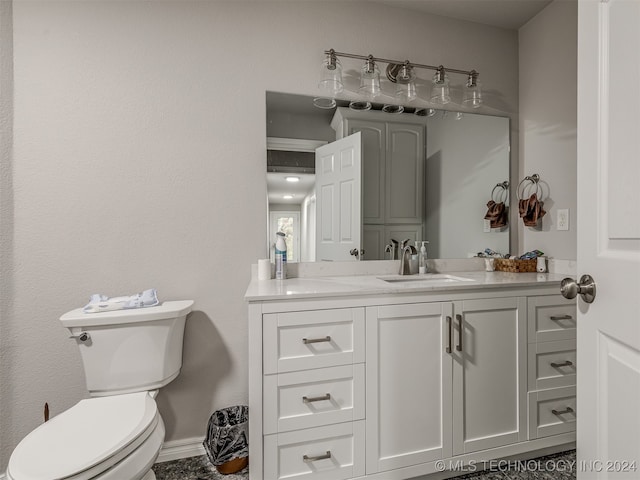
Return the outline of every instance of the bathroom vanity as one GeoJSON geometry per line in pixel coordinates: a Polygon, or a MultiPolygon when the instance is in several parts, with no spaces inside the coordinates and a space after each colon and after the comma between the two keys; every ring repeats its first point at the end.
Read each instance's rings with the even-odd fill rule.
{"type": "Polygon", "coordinates": [[[558,287],[563,275],[551,274],[487,272],[476,271],[421,276],[373,275],[305,278],[251,282],[246,294],[249,311],[250,480],[301,479],[354,479],[401,480],[433,474],[433,478],[444,478],[490,467],[489,460],[515,456],[525,458],[573,447],[576,421],[576,346],[575,301],[562,298],[558,287]]]}

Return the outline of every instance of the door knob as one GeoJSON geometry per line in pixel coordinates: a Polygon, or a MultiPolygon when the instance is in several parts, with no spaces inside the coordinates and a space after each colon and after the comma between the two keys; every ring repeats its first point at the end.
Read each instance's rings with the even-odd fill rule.
{"type": "Polygon", "coordinates": [[[593,278],[589,275],[583,275],[578,283],[571,278],[566,278],[562,280],[560,289],[562,296],[568,299],[573,299],[579,294],[581,295],[583,300],[587,303],[592,303],[596,296],[596,284],[593,278]]]}

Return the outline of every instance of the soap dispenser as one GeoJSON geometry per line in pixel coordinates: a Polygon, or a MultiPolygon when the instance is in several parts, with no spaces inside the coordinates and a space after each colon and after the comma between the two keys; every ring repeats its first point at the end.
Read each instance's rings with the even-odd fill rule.
{"type": "Polygon", "coordinates": [[[426,274],[427,272],[427,253],[426,244],[429,244],[429,241],[421,241],[421,246],[419,252],[419,274],[426,274]]]}

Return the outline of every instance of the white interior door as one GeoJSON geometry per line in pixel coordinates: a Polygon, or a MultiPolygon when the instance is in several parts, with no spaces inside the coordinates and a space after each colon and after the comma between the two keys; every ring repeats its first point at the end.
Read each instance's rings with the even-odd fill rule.
{"type": "Polygon", "coordinates": [[[597,289],[595,301],[590,305],[579,297],[577,331],[578,378],[577,403],[578,478],[640,478],[640,214],[637,202],[640,180],[640,4],[638,0],[579,1],[578,80],[578,275],[589,274],[595,279],[597,289]]]}
{"type": "Polygon", "coordinates": [[[361,136],[359,132],[316,149],[316,167],[315,171],[316,189],[316,261],[344,261],[357,259],[349,253],[353,249],[361,250],[361,136]]]}

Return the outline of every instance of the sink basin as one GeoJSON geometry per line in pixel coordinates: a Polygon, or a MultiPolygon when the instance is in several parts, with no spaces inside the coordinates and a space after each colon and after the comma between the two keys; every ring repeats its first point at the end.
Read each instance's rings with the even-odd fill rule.
{"type": "Polygon", "coordinates": [[[378,277],[377,278],[386,282],[391,283],[442,283],[465,282],[469,282],[474,280],[463,277],[445,274],[425,274],[421,275],[398,275],[378,277]]]}

